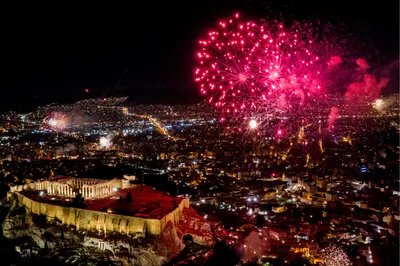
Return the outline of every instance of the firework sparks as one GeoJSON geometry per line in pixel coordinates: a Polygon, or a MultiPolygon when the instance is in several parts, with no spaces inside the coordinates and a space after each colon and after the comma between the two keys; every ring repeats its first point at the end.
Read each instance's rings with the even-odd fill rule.
{"type": "Polygon", "coordinates": [[[108,135],[105,137],[101,137],[99,141],[100,147],[106,149],[107,149],[111,148],[113,144],[112,139],[112,135],[108,135]]]}
{"type": "Polygon", "coordinates": [[[373,103],[373,107],[378,110],[380,110],[380,109],[383,105],[383,101],[382,99],[378,99],[373,103]]]}
{"type": "Polygon", "coordinates": [[[198,67],[195,71],[195,81],[200,84],[200,92],[205,95],[209,95],[209,102],[222,109],[226,113],[254,112],[260,108],[265,108],[275,102],[279,102],[278,108],[286,110],[297,103],[303,104],[306,97],[319,92],[321,88],[319,80],[320,57],[313,54],[313,40],[300,35],[301,29],[300,25],[296,24],[286,30],[282,23],[256,23],[251,21],[245,22],[236,17],[225,22],[220,22],[218,29],[209,31],[208,36],[199,41],[199,49],[197,53],[198,67]],[[287,104],[288,99],[292,104],[287,104]]]}
{"type": "Polygon", "coordinates": [[[372,104],[373,108],[379,112],[383,113],[387,111],[387,109],[393,105],[396,102],[397,98],[396,96],[390,96],[392,97],[382,98],[376,99],[372,104]]]}
{"type": "Polygon", "coordinates": [[[348,266],[352,265],[352,264],[347,255],[345,251],[341,248],[335,245],[330,245],[321,251],[324,259],[327,266],[348,266]]]}
{"type": "Polygon", "coordinates": [[[44,119],[43,123],[55,131],[62,131],[67,125],[68,121],[65,115],[58,113],[53,113],[44,119]]]}
{"type": "MultiPolygon", "coordinates": [[[[285,128],[285,135],[291,131],[283,125],[274,125],[276,120],[285,117],[295,121],[301,116],[306,116],[309,109],[313,109],[314,105],[323,104],[330,100],[334,94],[341,93],[348,99],[355,99],[355,95],[364,94],[372,95],[376,99],[389,80],[385,78],[377,79],[374,75],[367,73],[370,69],[366,59],[360,58],[356,60],[352,57],[352,48],[346,46],[347,37],[340,35],[337,30],[331,27],[320,25],[315,26],[310,23],[295,23],[289,27],[285,26],[283,22],[263,20],[258,22],[242,20],[237,13],[233,18],[221,21],[216,28],[208,31],[198,42],[196,53],[197,64],[194,73],[195,81],[198,85],[200,92],[210,104],[220,111],[220,121],[224,123],[231,123],[237,132],[249,132],[257,128],[257,133],[269,131],[279,136],[284,134],[281,128],[285,128]],[[359,66],[356,70],[350,61],[359,66]],[[365,79],[360,81],[361,72],[365,79]]],[[[338,115],[338,111],[329,118],[331,128],[338,115]]]]}
{"type": "Polygon", "coordinates": [[[251,120],[249,123],[250,128],[253,129],[257,128],[257,124],[256,120],[251,120]]]}
{"type": "Polygon", "coordinates": [[[296,23],[286,29],[282,22],[262,22],[244,21],[237,14],[231,19],[221,21],[216,29],[208,31],[207,35],[199,40],[196,54],[197,64],[195,71],[195,80],[198,84],[201,94],[207,97],[209,103],[221,111],[221,122],[230,121],[246,121],[248,117],[258,118],[256,123],[251,121],[245,126],[250,129],[267,126],[269,120],[278,114],[288,113],[293,115],[302,111],[307,104],[313,103],[320,98],[326,98],[324,91],[326,86],[322,83],[324,75],[342,62],[342,57],[329,55],[318,52],[323,50],[317,42],[312,32],[313,28],[296,23]]]}

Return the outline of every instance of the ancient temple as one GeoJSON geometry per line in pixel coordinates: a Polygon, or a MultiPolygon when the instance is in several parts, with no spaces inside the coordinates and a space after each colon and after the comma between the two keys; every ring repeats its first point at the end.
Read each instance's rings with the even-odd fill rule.
{"type": "Polygon", "coordinates": [[[105,197],[112,195],[117,189],[122,188],[130,187],[129,180],[119,179],[108,180],[96,179],[79,178],[67,177],[56,177],[45,181],[40,181],[28,184],[21,186],[16,186],[11,189],[11,192],[16,191],[38,190],[47,192],[47,194],[51,196],[66,197],[75,197],[79,193],[86,199],[94,198],[105,197]]]}
{"type": "Polygon", "coordinates": [[[68,177],[57,180],[48,182],[47,190],[47,194],[50,195],[69,197],[75,197],[76,194],[79,193],[85,198],[91,198],[109,196],[114,192],[114,188],[117,188],[117,183],[113,180],[88,179],[80,178],[66,178],[68,177]]]}

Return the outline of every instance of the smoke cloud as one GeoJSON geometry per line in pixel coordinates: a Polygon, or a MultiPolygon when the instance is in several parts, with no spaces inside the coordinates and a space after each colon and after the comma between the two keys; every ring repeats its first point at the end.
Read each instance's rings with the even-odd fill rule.
{"type": "Polygon", "coordinates": [[[329,128],[333,128],[334,127],[334,123],[339,117],[339,109],[336,107],[331,107],[329,116],[328,117],[328,126],[329,128]]]}
{"type": "Polygon", "coordinates": [[[349,85],[346,93],[345,94],[346,98],[351,99],[358,95],[359,96],[368,96],[374,98],[378,98],[380,95],[383,88],[387,86],[389,79],[387,78],[382,78],[378,80],[372,75],[370,74],[365,74],[363,79],[364,80],[359,82],[355,82],[349,85]]]}
{"type": "Polygon", "coordinates": [[[364,71],[370,68],[370,67],[365,59],[361,58],[360,58],[356,60],[356,64],[359,66],[357,70],[362,71],[364,71]]]}
{"type": "Polygon", "coordinates": [[[342,63],[342,60],[340,56],[332,56],[329,62],[328,61],[328,66],[330,67],[334,67],[342,63]]]}
{"type": "Polygon", "coordinates": [[[281,94],[278,99],[278,107],[282,109],[285,109],[287,106],[285,94],[281,94]]]}
{"type": "Polygon", "coordinates": [[[303,103],[305,98],[305,95],[303,91],[304,90],[298,89],[294,91],[294,93],[296,96],[300,98],[301,102],[302,103],[303,103]]]}

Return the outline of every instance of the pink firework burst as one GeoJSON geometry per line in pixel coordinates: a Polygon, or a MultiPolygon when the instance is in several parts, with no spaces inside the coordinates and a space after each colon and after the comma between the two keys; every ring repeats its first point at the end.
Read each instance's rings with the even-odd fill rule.
{"type": "Polygon", "coordinates": [[[258,23],[251,21],[242,21],[237,13],[232,19],[220,22],[217,29],[208,31],[207,35],[198,42],[198,49],[196,55],[198,62],[195,72],[195,81],[199,84],[201,94],[208,96],[208,101],[216,107],[221,108],[222,112],[227,114],[254,113],[267,110],[280,111],[284,112],[295,108],[295,106],[302,105],[312,96],[321,95],[322,85],[320,81],[321,71],[324,66],[320,57],[314,54],[315,50],[314,41],[309,34],[304,34],[299,23],[287,28],[281,23],[276,21],[270,22],[262,21],[258,23]]]}

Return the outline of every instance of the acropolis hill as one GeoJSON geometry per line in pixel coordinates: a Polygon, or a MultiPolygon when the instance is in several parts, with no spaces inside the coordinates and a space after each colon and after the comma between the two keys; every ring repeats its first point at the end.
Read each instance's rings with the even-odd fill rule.
{"type": "Polygon", "coordinates": [[[8,196],[10,197],[14,194],[18,197],[18,201],[23,204],[28,212],[39,215],[44,215],[48,221],[57,220],[65,225],[74,227],[78,230],[97,230],[117,232],[127,234],[144,234],[159,235],[169,221],[176,225],[182,218],[182,212],[185,207],[190,207],[188,198],[172,197],[148,187],[139,185],[130,185],[128,180],[121,179],[107,180],[61,177],[56,177],[49,180],[32,183],[21,186],[12,187],[8,196]],[[79,193],[85,198],[84,205],[79,207],[73,206],[71,201],[79,193]],[[121,201],[120,197],[125,198],[129,191],[132,196],[132,202],[121,201]]]}

